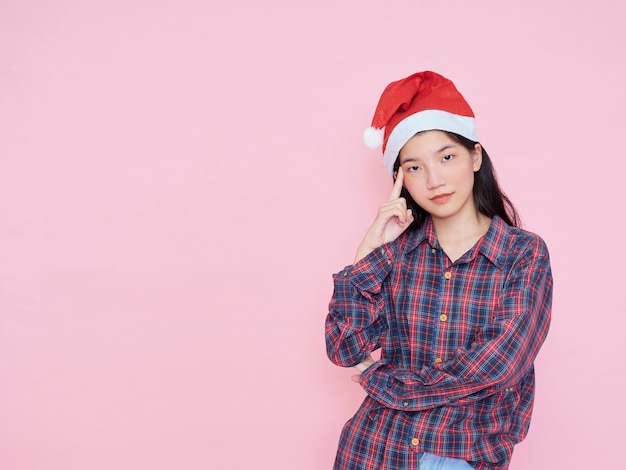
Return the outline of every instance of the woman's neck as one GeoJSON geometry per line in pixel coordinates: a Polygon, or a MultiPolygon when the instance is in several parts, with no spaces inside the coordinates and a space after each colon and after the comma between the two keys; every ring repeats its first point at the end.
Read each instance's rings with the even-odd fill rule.
{"type": "Polygon", "coordinates": [[[491,219],[485,215],[477,211],[466,215],[464,217],[448,218],[443,219],[433,218],[433,224],[440,245],[452,262],[458,259],[476,244],[476,243],[489,229],[491,223],[491,219]]]}

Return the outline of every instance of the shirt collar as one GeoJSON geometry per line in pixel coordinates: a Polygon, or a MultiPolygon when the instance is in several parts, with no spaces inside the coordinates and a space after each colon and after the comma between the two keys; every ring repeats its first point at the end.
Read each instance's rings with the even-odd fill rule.
{"type": "Polygon", "coordinates": [[[511,227],[505,222],[499,216],[495,215],[487,232],[479,241],[474,250],[474,253],[479,252],[493,263],[496,267],[501,268],[506,254],[507,235],[511,227]]]}
{"type": "MultiPolygon", "coordinates": [[[[489,261],[497,267],[501,269],[506,251],[506,246],[507,232],[511,229],[499,216],[495,215],[486,234],[482,237],[471,251],[464,257],[464,261],[471,261],[479,253],[486,257],[489,261]]],[[[406,240],[406,251],[410,251],[414,249],[426,240],[432,248],[440,249],[440,247],[431,217],[428,217],[421,229],[411,232],[406,240]]]]}

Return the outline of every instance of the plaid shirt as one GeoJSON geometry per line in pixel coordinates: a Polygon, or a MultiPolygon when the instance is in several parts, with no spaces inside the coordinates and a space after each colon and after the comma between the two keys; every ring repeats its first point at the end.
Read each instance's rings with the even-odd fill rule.
{"type": "Polygon", "coordinates": [[[334,275],[334,291],[326,321],[326,341],[329,358],[336,364],[348,367],[356,365],[381,346],[381,359],[361,374],[361,385],[368,394],[353,418],[347,422],[341,435],[334,469],[418,469],[417,461],[421,452],[463,459],[476,469],[504,470],[508,467],[514,445],[525,437],[530,423],[535,389],[533,362],[548,332],[552,297],[552,278],[547,247],[537,235],[509,226],[498,217],[494,217],[488,232],[461,258],[452,263],[439,246],[431,218],[419,230],[406,232],[395,241],[379,248],[355,264],[334,275]]]}

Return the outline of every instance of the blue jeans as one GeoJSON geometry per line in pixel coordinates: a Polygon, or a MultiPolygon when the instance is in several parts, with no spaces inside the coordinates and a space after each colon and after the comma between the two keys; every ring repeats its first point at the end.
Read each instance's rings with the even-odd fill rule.
{"type": "Polygon", "coordinates": [[[472,468],[465,460],[443,457],[428,453],[423,453],[419,462],[419,470],[471,470],[472,468]]]}

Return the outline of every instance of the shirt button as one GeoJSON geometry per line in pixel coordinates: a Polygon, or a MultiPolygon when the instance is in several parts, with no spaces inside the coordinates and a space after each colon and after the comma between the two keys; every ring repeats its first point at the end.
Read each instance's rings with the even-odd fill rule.
{"type": "Polygon", "coordinates": [[[418,438],[413,438],[411,441],[411,445],[414,446],[418,446],[420,442],[418,438]]]}
{"type": "Polygon", "coordinates": [[[431,248],[433,249],[431,250],[434,255],[436,253],[436,249],[435,248],[431,248]]]}
{"type": "Polygon", "coordinates": [[[445,279],[451,279],[452,275],[453,274],[449,271],[446,271],[444,275],[445,279]]]}
{"type": "Polygon", "coordinates": [[[442,362],[442,359],[440,357],[436,357],[438,358],[435,358],[434,362],[437,364],[442,362]]]}
{"type": "Polygon", "coordinates": [[[447,317],[448,318],[446,314],[441,314],[439,318],[441,322],[443,322],[447,321],[447,317]]]}
{"type": "Polygon", "coordinates": [[[410,403],[406,402],[403,402],[403,407],[408,407],[408,404],[410,403]]]}

